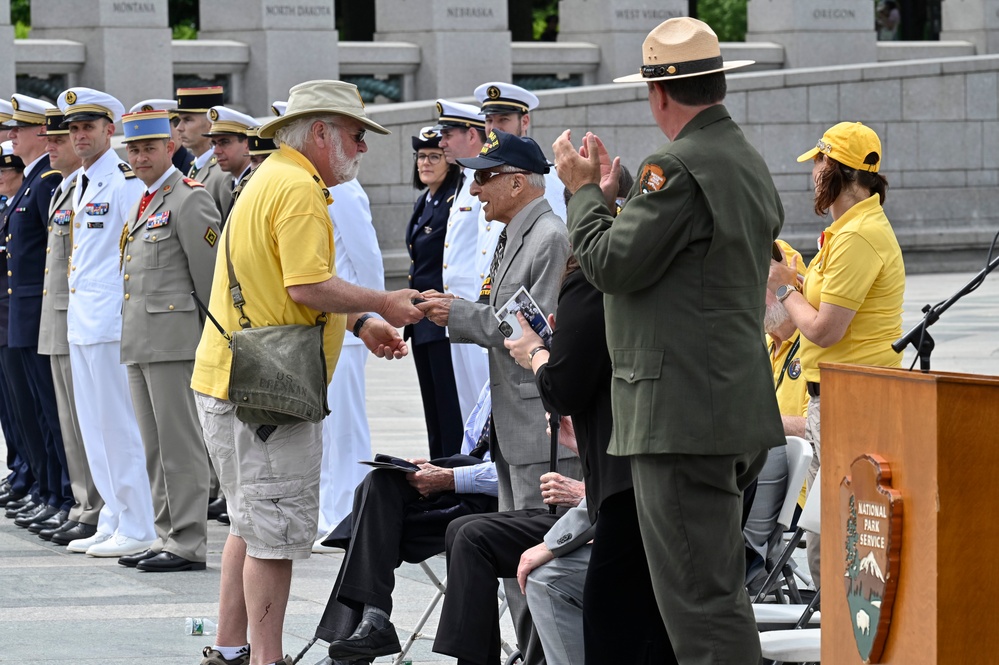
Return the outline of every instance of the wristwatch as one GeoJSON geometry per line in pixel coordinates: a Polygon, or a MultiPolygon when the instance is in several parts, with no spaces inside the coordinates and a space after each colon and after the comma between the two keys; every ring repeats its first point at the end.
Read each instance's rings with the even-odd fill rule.
{"type": "Polygon", "coordinates": [[[783,302],[792,292],[797,292],[798,290],[797,285],[785,284],[780,286],[779,286],[775,293],[776,298],[779,302],[783,302]]]}
{"type": "Polygon", "coordinates": [[[536,354],[541,351],[547,351],[547,347],[540,345],[531,350],[529,353],[529,363],[533,362],[533,359],[536,354]]]}

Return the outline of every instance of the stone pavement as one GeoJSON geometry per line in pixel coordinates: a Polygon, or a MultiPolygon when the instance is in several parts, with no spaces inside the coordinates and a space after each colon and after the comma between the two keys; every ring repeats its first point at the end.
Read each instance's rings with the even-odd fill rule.
{"type": "MultiPolygon", "coordinates": [[[[184,636],[184,617],[217,618],[220,550],[227,530],[214,522],[210,529],[208,571],[162,575],[146,574],[119,567],[114,559],[92,559],[46,543],[0,517],[0,663],[123,665],[139,662],[154,665],[188,665],[199,662],[201,647],[211,643],[212,638],[184,636]]],[[[951,308],[931,330],[938,344],[933,356],[933,369],[999,375],[999,276],[992,275],[980,289],[951,308]]],[[[411,360],[386,362],[371,359],[368,364],[368,406],[375,451],[404,456],[424,455],[426,442],[416,378],[411,360]]],[[[322,554],[296,565],[285,631],[285,650],[294,656],[308,643],[324,607],[341,560],[340,554],[322,554]]],[[[393,619],[404,640],[433,593],[420,567],[405,564],[398,570],[393,619]]],[[[971,278],[970,274],[913,275],[908,281],[904,330],[919,322],[921,305],[945,300],[971,278]]],[[[414,663],[445,663],[453,660],[431,653],[429,641],[418,641],[409,655],[414,663]]],[[[312,665],[325,654],[319,643],[300,662],[312,665]]],[[[512,642],[512,628],[506,620],[503,635],[512,642]]],[[[431,560],[438,573],[444,572],[442,559],[431,560]]],[[[438,609],[427,626],[434,630],[438,609]]]]}

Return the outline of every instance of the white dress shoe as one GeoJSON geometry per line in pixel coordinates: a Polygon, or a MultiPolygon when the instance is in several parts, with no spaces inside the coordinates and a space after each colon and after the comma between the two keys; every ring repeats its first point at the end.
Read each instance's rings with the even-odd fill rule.
{"type": "Polygon", "coordinates": [[[71,541],[67,546],[67,551],[78,553],[86,553],[90,547],[104,542],[111,538],[111,534],[106,534],[99,531],[88,538],[79,539],[71,541]]]}
{"type": "Polygon", "coordinates": [[[143,541],[119,534],[115,534],[103,542],[91,546],[86,552],[88,556],[97,557],[119,557],[139,553],[149,548],[155,542],[151,540],[147,541],[143,541]]]}

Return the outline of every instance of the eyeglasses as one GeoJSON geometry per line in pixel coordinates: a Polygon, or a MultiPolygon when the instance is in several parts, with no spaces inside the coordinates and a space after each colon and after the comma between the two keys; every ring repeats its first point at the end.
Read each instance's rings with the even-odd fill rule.
{"type": "Polygon", "coordinates": [[[497,172],[491,171],[476,170],[473,177],[476,184],[480,186],[483,186],[492,179],[497,176],[513,175],[518,174],[531,174],[532,172],[524,170],[497,172]]]}
{"type": "Polygon", "coordinates": [[[439,153],[414,153],[414,160],[418,163],[426,161],[433,165],[438,165],[443,158],[443,154],[439,153]]]}

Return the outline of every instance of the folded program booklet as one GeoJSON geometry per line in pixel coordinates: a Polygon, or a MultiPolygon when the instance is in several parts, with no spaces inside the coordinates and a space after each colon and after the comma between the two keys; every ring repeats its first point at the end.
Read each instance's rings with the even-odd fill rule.
{"type": "Polygon", "coordinates": [[[404,459],[384,454],[376,454],[373,460],[359,460],[359,463],[367,465],[374,468],[387,469],[405,472],[415,472],[420,470],[419,467],[404,459]]]}
{"type": "Polygon", "coordinates": [[[550,347],[552,330],[548,324],[547,318],[525,287],[521,286],[508,301],[497,310],[494,314],[499,323],[499,330],[504,336],[513,340],[519,339],[523,333],[522,327],[516,317],[517,312],[521,313],[533,329],[541,338],[546,347],[550,347]]]}

